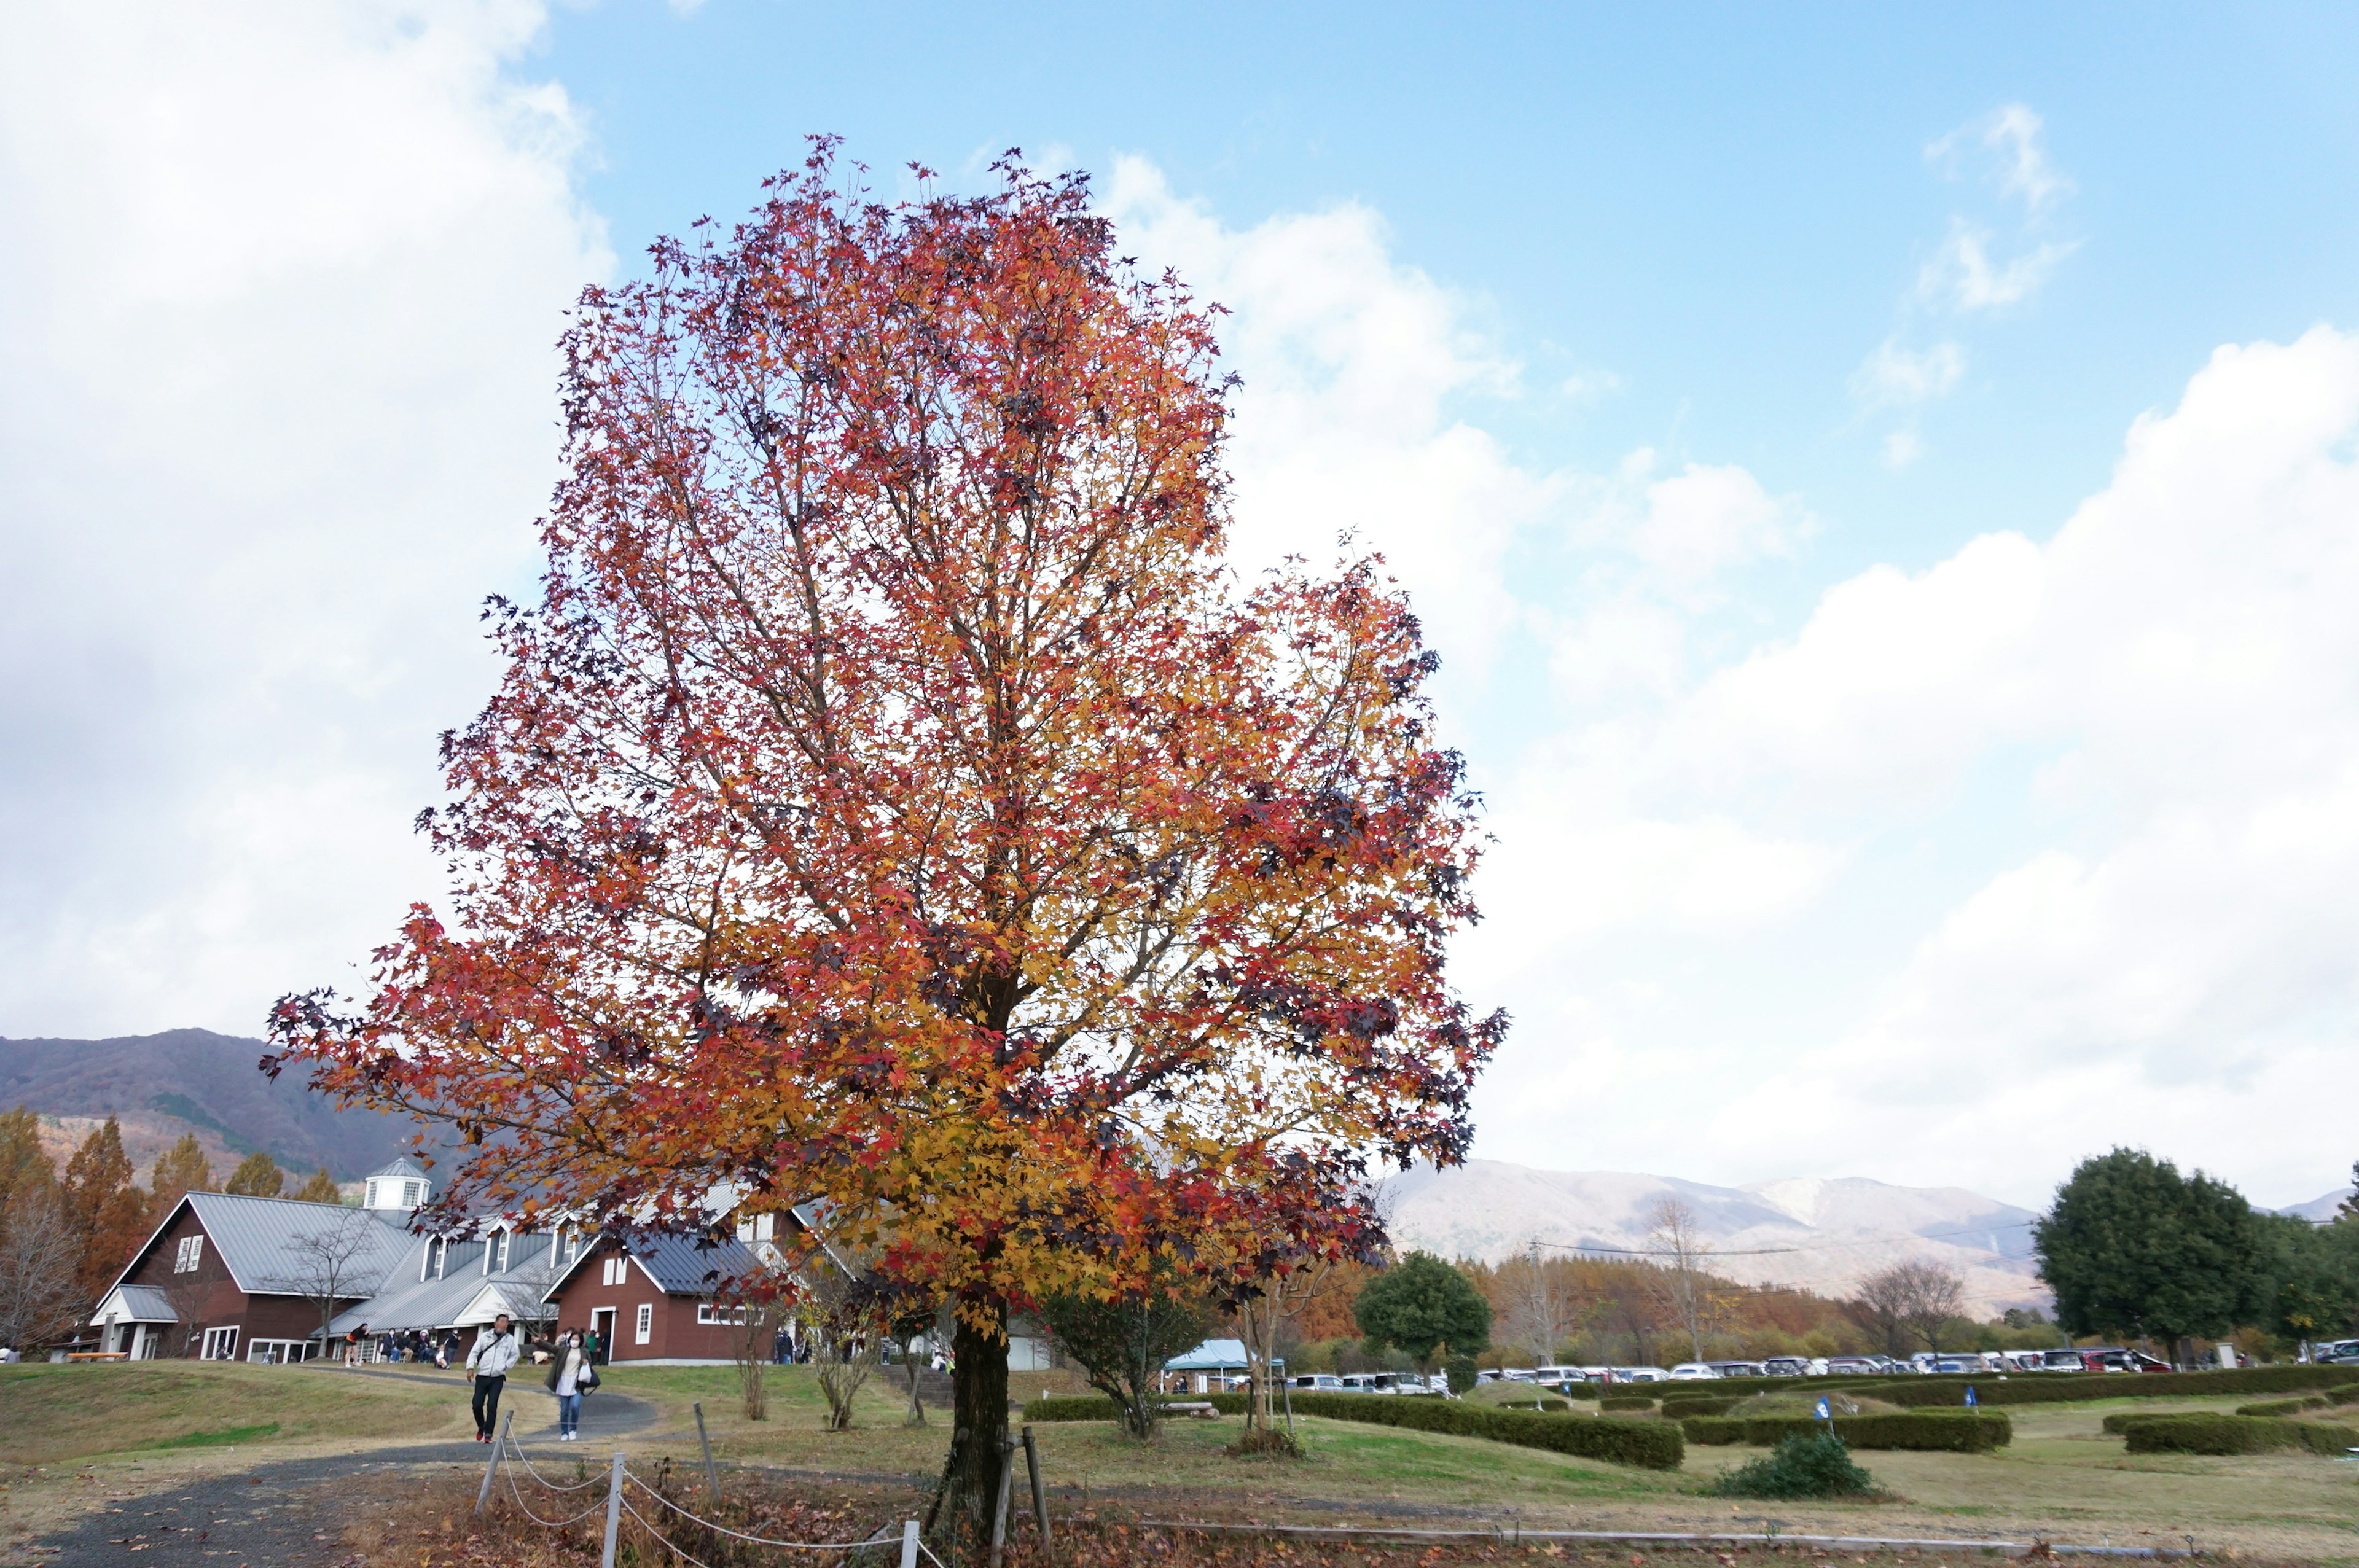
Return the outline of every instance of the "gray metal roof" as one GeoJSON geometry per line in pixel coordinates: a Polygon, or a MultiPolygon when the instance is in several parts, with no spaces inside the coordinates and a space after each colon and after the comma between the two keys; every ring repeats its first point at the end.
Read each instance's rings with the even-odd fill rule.
{"type": "Polygon", "coordinates": [[[239,1290],[250,1294],[300,1294],[306,1269],[294,1243],[357,1217],[364,1245],[350,1266],[355,1293],[375,1290],[398,1262],[410,1239],[401,1224],[371,1211],[283,1199],[192,1192],[181,1200],[192,1208],[239,1290]]]}
{"type": "Polygon", "coordinates": [[[119,1285],[99,1303],[99,1314],[91,1319],[93,1326],[110,1320],[133,1323],[177,1323],[179,1319],[165,1292],[158,1287],[136,1285],[119,1285]],[[118,1310],[110,1315],[106,1311],[110,1302],[114,1303],[118,1310]]]}
{"type": "Polygon", "coordinates": [[[463,1325],[469,1306],[487,1285],[496,1285],[518,1321],[544,1314],[522,1310],[539,1302],[541,1292],[556,1276],[551,1259],[557,1238],[546,1233],[516,1233],[512,1237],[506,1270],[486,1272],[484,1264],[489,1245],[484,1239],[450,1239],[439,1276],[420,1281],[435,1238],[416,1238],[376,1293],[336,1316],[330,1333],[340,1336],[364,1323],[372,1332],[430,1331],[463,1325]]]}
{"type": "MultiPolygon", "coordinates": [[[[721,1283],[761,1272],[764,1266],[756,1253],[733,1237],[712,1244],[697,1234],[658,1233],[633,1238],[627,1249],[630,1256],[657,1285],[668,1294],[709,1295],[721,1283]]],[[[586,1241],[575,1260],[552,1275],[543,1300],[549,1299],[609,1237],[586,1241]]]]}
{"type": "Polygon", "coordinates": [[[377,1170],[368,1173],[364,1179],[371,1180],[390,1177],[431,1180],[429,1172],[413,1161],[406,1157],[397,1156],[377,1170]]]}

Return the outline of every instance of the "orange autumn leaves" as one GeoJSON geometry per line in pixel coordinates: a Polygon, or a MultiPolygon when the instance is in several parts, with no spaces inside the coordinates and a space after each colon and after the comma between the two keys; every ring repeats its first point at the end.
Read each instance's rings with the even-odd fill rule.
{"type": "Polygon", "coordinates": [[[476,1138],[444,1201],[685,1217],[722,1182],[777,1204],[824,1199],[836,1232],[915,1292],[952,1298],[977,1325],[1056,1290],[1109,1291],[1185,1275],[1225,1291],[1307,1258],[1366,1257],[1376,1230],[1354,1193],[1375,1160],[1456,1159],[1468,1144],[1467,1091],[1506,1024],[1472,1015],[1445,982],[1444,941],[1464,921],[1476,832],[1458,757],[1435,743],[1417,622],[1372,562],[1239,582],[1224,565],[1226,395],[1208,309],[1171,279],[1136,276],[1076,178],[1046,183],[1010,165],[996,194],[886,207],[847,197],[828,146],[731,234],[659,246],[647,281],[587,293],[566,346],[567,470],[542,532],[549,563],[539,606],[494,605],[506,676],[480,718],[445,741],[449,803],[428,824],[452,873],[445,915],[417,906],[356,1007],[318,992],[279,1004],[275,1042],[335,1093],[454,1121],[476,1138]]]}

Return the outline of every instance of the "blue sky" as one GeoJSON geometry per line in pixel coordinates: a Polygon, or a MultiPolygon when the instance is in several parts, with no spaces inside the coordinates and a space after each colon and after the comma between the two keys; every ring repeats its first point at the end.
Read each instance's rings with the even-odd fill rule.
{"type": "Polygon", "coordinates": [[[493,678],[473,621],[483,592],[527,585],[554,450],[551,343],[578,287],[631,271],[653,234],[744,211],[811,131],[837,132],[889,193],[911,159],[973,185],[1002,148],[1092,172],[1128,244],[1232,307],[1240,557],[1359,535],[1386,550],[1445,655],[1444,713],[1490,796],[1497,844],[1460,976],[1520,1022],[1482,1095],[1479,1153],[1541,1166],[1645,1170],[1730,1183],[1823,1173],[1965,1185],[2036,1205],[2076,1158],[2120,1140],[2219,1171],[2267,1203],[2314,1196],[2359,1154],[2321,1082],[2348,1079],[2359,981],[2359,13],[2340,5],[2254,7],[1003,8],[444,0],[393,6],[244,0],[201,25],[173,7],[24,6],[0,28],[0,458],[12,474],[0,632],[0,1034],[253,1031],[279,991],[343,980],[435,877],[406,827],[433,793],[432,735],[473,711],[493,678]]]}

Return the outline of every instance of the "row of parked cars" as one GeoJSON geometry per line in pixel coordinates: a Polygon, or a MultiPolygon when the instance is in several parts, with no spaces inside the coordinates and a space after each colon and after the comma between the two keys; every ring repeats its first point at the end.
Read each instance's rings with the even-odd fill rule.
{"type": "MultiPolygon", "coordinates": [[[[1813,1358],[1792,1357],[1686,1363],[1669,1368],[1591,1365],[1488,1369],[1477,1373],[1480,1382],[1506,1381],[1560,1389],[1574,1383],[1636,1384],[1735,1378],[1888,1375],[1971,1375],[2042,1372],[2169,1372],[2171,1365],[2129,1347],[2091,1346],[2081,1348],[1917,1355],[1906,1360],[1882,1356],[1855,1356],[1813,1358]]],[[[1362,1374],[1299,1374],[1286,1379],[1289,1387],[1303,1391],[1389,1395],[1445,1395],[1451,1391],[1443,1375],[1380,1372],[1362,1374]]],[[[2359,1339],[2323,1343],[2311,1348],[2311,1360],[2359,1364],[2359,1339]]],[[[1227,1385],[1234,1390],[1246,1387],[1245,1379],[1231,1379],[1227,1385]]]]}
{"type": "Polygon", "coordinates": [[[1558,1388],[1573,1382],[1624,1384],[1739,1378],[1930,1374],[1940,1375],[2056,1371],[2095,1371],[2149,1372],[2172,1370],[2169,1364],[2132,1349],[2111,1346],[2069,1349],[1916,1355],[1906,1361],[1885,1356],[1816,1357],[1783,1357],[1762,1359],[1683,1363],[1670,1368],[1586,1366],[1485,1370],[1479,1375],[1483,1381],[1506,1380],[1558,1388]]]}

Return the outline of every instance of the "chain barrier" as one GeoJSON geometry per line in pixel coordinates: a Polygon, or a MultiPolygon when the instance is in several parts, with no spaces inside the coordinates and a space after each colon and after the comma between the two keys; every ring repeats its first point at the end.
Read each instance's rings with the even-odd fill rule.
{"type": "Polygon", "coordinates": [[[625,1467],[624,1474],[627,1482],[637,1487],[654,1499],[689,1521],[721,1534],[755,1544],[793,1551],[849,1551],[897,1542],[898,1535],[879,1535],[854,1541],[820,1543],[792,1542],[746,1534],[701,1518],[664,1495],[625,1467]]]}

